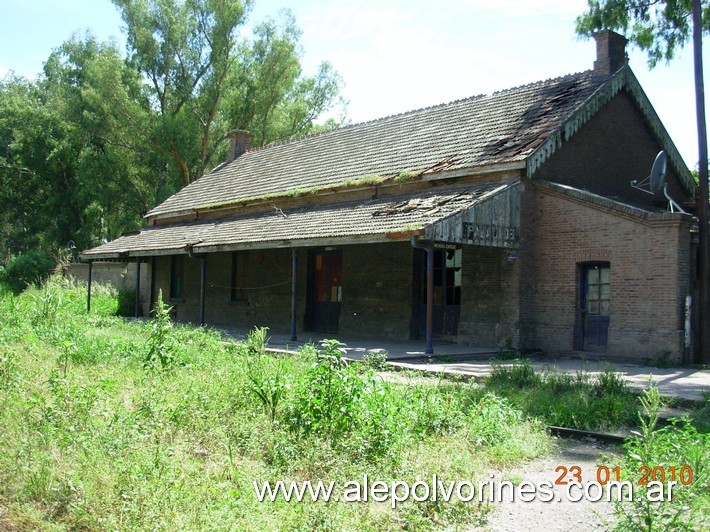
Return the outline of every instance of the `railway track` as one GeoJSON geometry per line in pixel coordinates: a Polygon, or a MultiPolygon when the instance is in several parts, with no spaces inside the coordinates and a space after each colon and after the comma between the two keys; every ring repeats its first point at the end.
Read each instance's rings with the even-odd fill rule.
{"type": "Polygon", "coordinates": [[[608,443],[623,444],[628,437],[626,436],[583,430],[554,426],[548,426],[547,428],[550,433],[557,436],[576,439],[591,438],[608,443]]]}

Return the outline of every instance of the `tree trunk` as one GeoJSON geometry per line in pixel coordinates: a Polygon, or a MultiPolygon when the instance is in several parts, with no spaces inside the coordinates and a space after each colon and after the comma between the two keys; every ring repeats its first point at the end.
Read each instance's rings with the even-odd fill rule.
{"type": "Polygon", "coordinates": [[[183,179],[183,186],[187,186],[191,181],[190,176],[189,169],[186,163],[179,155],[175,150],[170,150],[170,155],[174,160],[177,164],[181,171],[183,179]]]}
{"type": "Polygon", "coordinates": [[[708,285],[710,280],[709,225],[710,216],[708,188],[708,150],[706,124],[702,54],[702,23],[701,0],[693,0],[693,32],[695,87],[699,156],[699,189],[697,199],[697,212],[699,220],[699,264],[698,273],[699,299],[698,303],[699,321],[697,363],[710,364],[710,293],[708,285]]]}

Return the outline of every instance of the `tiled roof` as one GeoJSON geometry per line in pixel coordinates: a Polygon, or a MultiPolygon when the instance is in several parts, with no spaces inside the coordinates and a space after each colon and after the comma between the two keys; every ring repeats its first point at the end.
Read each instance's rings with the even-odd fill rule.
{"type": "Polygon", "coordinates": [[[450,170],[524,161],[549,135],[563,124],[608,78],[596,76],[590,71],[470,98],[325,132],[249,151],[231,163],[220,167],[192,183],[151,211],[148,216],[177,212],[300,188],[328,187],[371,175],[386,177],[397,175],[403,171],[450,170]]]}
{"type": "Polygon", "coordinates": [[[186,222],[148,226],[138,233],[124,236],[83,253],[82,257],[90,260],[95,259],[164,254],[172,252],[183,252],[191,245],[194,252],[236,249],[240,247],[297,247],[302,240],[323,239],[324,243],[343,237],[357,241],[357,237],[383,241],[393,233],[406,233],[422,228],[478,203],[512,185],[495,182],[426,192],[412,195],[386,197],[361,201],[353,201],[284,210],[273,207],[271,211],[186,222]]]}

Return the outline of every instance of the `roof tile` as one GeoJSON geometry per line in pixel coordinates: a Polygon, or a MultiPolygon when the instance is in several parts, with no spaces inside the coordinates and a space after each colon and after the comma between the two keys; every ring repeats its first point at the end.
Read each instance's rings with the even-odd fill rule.
{"type": "Polygon", "coordinates": [[[403,171],[425,171],[433,168],[450,170],[523,160],[569,117],[608,78],[600,78],[589,71],[531,84],[486,95],[473,97],[320,133],[251,150],[229,164],[223,165],[189,185],[149,212],[148,216],[162,215],[217,204],[235,202],[249,198],[299,188],[305,189],[332,186],[368,175],[393,176],[403,171]]]}
{"type": "Polygon", "coordinates": [[[145,254],[150,255],[162,252],[183,252],[189,245],[196,253],[205,248],[225,246],[236,247],[256,244],[274,248],[280,245],[298,245],[299,240],[378,235],[415,230],[435,222],[473,205],[483,197],[507,186],[499,182],[494,182],[406,195],[282,210],[275,206],[270,211],[211,219],[155,225],[144,228],[140,233],[127,235],[83,253],[86,260],[145,254]]]}

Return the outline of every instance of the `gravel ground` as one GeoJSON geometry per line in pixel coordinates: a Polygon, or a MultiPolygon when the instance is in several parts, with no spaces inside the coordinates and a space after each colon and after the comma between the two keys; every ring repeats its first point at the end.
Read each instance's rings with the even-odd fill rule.
{"type": "MultiPolygon", "coordinates": [[[[587,501],[571,502],[565,498],[565,486],[554,486],[554,500],[550,502],[502,502],[491,514],[485,530],[496,531],[567,531],[606,530],[613,521],[613,505],[604,501],[594,503],[587,501]]],[[[557,451],[543,458],[531,462],[517,469],[505,473],[502,478],[505,479],[538,483],[545,481],[553,483],[558,477],[557,467],[563,465],[569,467],[575,465],[581,468],[583,481],[596,480],[597,466],[606,465],[611,468],[615,465],[613,457],[620,454],[617,449],[591,441],[561,440],[557,451]],[[602,456],[610,457],[605,460],[602,456]]],[[[496,472],[496,478],[501,479],[501,472],[496,472]]]]}

